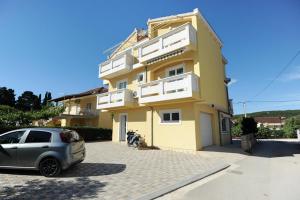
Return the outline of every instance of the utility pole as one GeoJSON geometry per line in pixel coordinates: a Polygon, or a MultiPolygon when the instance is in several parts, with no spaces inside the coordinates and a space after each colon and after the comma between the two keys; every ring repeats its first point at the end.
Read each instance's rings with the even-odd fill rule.
{"type": "Polygon", "coordinates": [[[243,103],[244,117],[246,118],[247,117],[246,106],[246,102],[243,102],[243,103]]]}

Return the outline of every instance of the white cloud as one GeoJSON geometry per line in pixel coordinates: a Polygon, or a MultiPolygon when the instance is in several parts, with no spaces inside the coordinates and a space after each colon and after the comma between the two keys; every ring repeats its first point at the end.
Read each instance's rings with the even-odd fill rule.
{"type": "Polygon", "coordinates": [[[297,66],[293,71],[282,75],[282,78],[279,80],[283,81],[287,82],[285,81],[291,81],[300,80],[300,66],[297,66]]]}
{"type": "Polygon", "coordinates": [[[237,83],[239,81],[236,79],[231,79],[231,80],[228,84],[228,86],[232,86],[230,85],[237,83]]]}

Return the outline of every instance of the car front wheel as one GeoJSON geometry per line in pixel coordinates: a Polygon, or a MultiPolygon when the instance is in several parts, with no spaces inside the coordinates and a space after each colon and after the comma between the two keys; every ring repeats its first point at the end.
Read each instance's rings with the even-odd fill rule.
{"type": "Polygon", "coordinates": [[[46,158],[41,161],[39,166],[39,170],[42,175],[46,177],[54,177],[59,175],[61,171],[61,166],[58,160],[54,158],[46,158]]]}

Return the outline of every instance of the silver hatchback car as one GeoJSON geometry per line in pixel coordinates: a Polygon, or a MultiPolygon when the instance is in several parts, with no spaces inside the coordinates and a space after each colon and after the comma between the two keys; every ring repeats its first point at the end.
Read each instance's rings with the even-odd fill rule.
{"type": "Polygon", "coordinates": [[[56,128],[27,128],[25,129],[20,129],[8,132],[0,135],[0,168],[13,169],[30,169],[39,170],[41,174],[47,177],[51,177],[59,175],[61,171],[75,164],[83,161],[85,157],[85,145],[84,141],[77,132],[71,130],[56,128]]]}

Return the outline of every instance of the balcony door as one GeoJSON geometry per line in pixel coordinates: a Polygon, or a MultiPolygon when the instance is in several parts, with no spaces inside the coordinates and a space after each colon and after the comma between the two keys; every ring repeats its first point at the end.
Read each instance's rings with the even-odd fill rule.
{"type": "Polygon", "coordinates": [[[119,115],[119,140],[122,141],[126,141],[127,126],[128,116],[126,113],[123,113],[119,115]]]}

